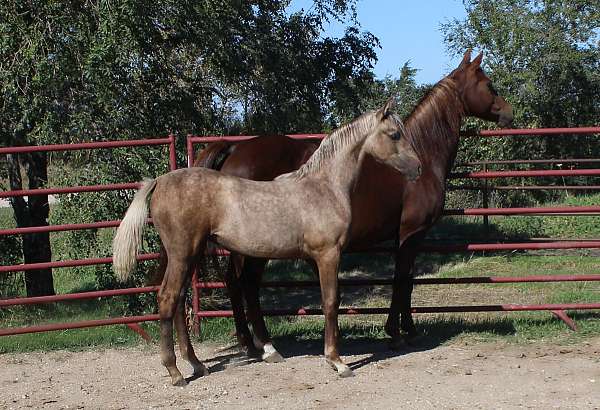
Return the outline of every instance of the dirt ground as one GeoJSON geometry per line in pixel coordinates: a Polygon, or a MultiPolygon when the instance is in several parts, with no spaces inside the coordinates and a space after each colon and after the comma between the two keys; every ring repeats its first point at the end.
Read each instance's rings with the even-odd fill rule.
{"type": "MultiPolygon", "coordinates": [[[[0,355],[0,409],[38,408],[135,409],[163,408],[171,409],[221,408],[260,409],[296,409],[313,408],[336,409],[372,408],[439,409],[504,409],[523,408],[546,409],[600,409],[600,337],[574,346],[565,347],[541,344],[521,346],[501,344],[468,344],[457,342],[451,345],[428,348],[409,348],[399,351],[390,351],[384,341],[343,341],[344,360],[355,370],[355,377],[340,380],[319,354],[320,343],[296,343],[292,346],[278,346],[287,359],[284,363],[268,364],[260,362],[240,363],[240,355],[234,350],[214,345],[197,345],[197,352],[211,370],[210,376],[192,380],[186,388],[171,387],[166,371],[160,364],[156,344],[138,348],[80,352],[63,352],[11,354],[0,355]]],[[[189,372],[190,368],[180,360],[179,367],[189,372]]]]}

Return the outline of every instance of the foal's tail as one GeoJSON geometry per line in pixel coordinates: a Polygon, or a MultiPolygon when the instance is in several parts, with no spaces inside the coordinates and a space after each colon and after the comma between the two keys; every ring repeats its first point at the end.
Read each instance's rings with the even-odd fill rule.
{"type": "Polygon", "coordinates": [[[136,264],[136,255],[142,241],[142,235],[148,214],[148,201],[156,184],[156,179],[145,179],[142,183],[119,226],[113,241],[113,268],[119,280],[125,282],[136,264]]]}

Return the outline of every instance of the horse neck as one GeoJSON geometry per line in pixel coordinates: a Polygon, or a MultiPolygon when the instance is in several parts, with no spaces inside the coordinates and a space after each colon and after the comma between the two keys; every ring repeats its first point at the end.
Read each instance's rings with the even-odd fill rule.
{"type": "Polygon", "coordinates": [[[351,122],[339,128],[324,140],[306,163],[296,171],[285,175],[284,178],[292,178],[298,180],[307,177],[320,180],[329,184],[333,191],[347,197],[357,178],[362,160],[362,151],[366,141],[378,121],[375,112],[364,114],[351,122]]]}
{"type": "Polygon", "coordinates": [[[354,144],[343,148],[333,157],[330,160],[315,176],[320,179],[327,182],[332,190],[337,194],[348,200],[349,205],[350,194],[354,187],[359,175],[365,155],[364,148],[366,138],[354,144]]]}
{"type": "Polygon", "coordinates": [[[431,91],[424,97],[405,121],[405,129],[413,147],[418,154],[424,168],[428,167],[433,170],[436,175],[443,179],[447,178],[456,156],[459,139],[460,126],[465,113],[464,103],[454,80],[447,77],[435,85],[431,91]]]}

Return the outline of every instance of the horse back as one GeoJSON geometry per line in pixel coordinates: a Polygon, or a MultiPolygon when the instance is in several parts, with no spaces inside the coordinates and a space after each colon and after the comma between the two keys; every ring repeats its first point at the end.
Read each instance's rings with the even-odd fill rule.
{"type": "Polygon", "coordinates": [[[282,174],[296,170],[308,160],[319,144],[312,140],[298,140],[280,135],[274,135],[255,138],[237,143],[223,162],[220,171],[227,174],[258,181],[269,181],[282,174]]]}

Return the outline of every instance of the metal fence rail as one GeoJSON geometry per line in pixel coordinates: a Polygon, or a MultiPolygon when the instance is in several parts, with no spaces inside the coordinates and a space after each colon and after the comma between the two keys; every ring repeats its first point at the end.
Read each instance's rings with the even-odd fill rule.
{"type": "MultiPolygon", "coordinates": [[[[461,244],[446,245],[430,244],[423,247],[424,252],[457,252],[547,249],[600,248],[600,240],[569,240],[548,242],[461,244]]],[[[29,152],[58,151],[168,145],[170,169],[176,169],[175,136],[146,140],[97,142],[92,143],[0,148],[0,154],[11,154],[29,152]]],[[[0,329],[0,336],[7,335],[117,324],[125,324],[146,337],[136,322],[158,320],[158,315],[139,316],[92,320],[69,323],[56,323],[18,328],[0,329]]],[[[560,316],[562,310],[600,309],[600,304],[563,304],[559,305],[505,305],[416,307],[412,310],[416,313],[474,311],[502,311],[549,310],[560,316]]],[[[507,208],[460,209],[446,210],[446,215],[499,215],[554,214],[595,215],[600,212],[600,206],[585,207],[507,208]]],[[[528,276],[520,278],[485,277],[470,278],[416,279],[415,284],[505,283],[516,282],[599,281],[600,275],[559,275],[555,276],[528,276]]],[[[157,291],[157,287],[108,290],[33,298],[16,298],[0,300],[0,308],[41,303],[49,303],[117,296],[157,291]]],[[[600,176],[599,169],[577,170],[468,172],[453,176],[475,179],[482,179],[531,176],[600,176]]],[[[52,188],[0,192],[0,198],[29,195],[56,194],[137,188],[138,182],[89,186],[52,188]]],[[[487,137],[587,134],[600,134],[600,127],[581,128],[481,131],[476,136],[487,137]]],[[[106,228],[118,226],[119,221],[100,221],[86,224],[66,224],[53,226],[1,229],[0,235],[18,235],[31,233],[106,228]]],[[[106,257],[6,266],[0,266],[0,273],[40,269],[95,265],[111,263],[113,258],[106,257]]],[[[203,283],[193,280],[195,318],[229,316],[231,311],[202,311],[200,307],[198,290],[205,288],[223,287],[222,283],[203,283]]],[[[224,140],[237,141],[253,138],[248,136],[225,137],[221,136],[198,137],[189,135],[187,141],[189,167],[194,157],[194,144],[224,140]]],[[[264,312],[273,315],[320,314],[320,309],[295,308],[264,312]]],[[[341,314],[376,313],[387,313],[387,308],[347,308],[341,310],[341,314]]],[[[314,286],[314,283],[301,281],[293,284],[284,282],[268,282],[263,286],[314,286]]],[[[321,139],[325,134],[301,134],[289,136],[300,139],[321,139]]],[[[392,281],[357,281],[361,285],[387,285],[392,281]]],[[[138,260],[156,259],[158,254],[139,255],[138,260]]],[[[372,252],[393,252],[392,248],[374,247],[372,252]]],[[[342,281],[343,286],[357,286],[350,282],[342,281]]],[[[599,160],[578,160],[593,163],[599,160]]],[[[527,189],[515,185],[514,189],[527,189]]],[[[509,189],[514,187],[497,187],[509,189]]]]}
{"type": "MultiPolygon", "coordinates": [[[[559,249],[585,249],[600,248],[600,240],[583,240],[547,241],[536,242],[508,243],[454,244],[450,245],[426,244],[420,248],[422,252],[460,252],[559,249]]],[[[455,312],[548,310],[552,312],[574,330],[576,325],[565,315],[564,310],[600,309],[600,303],[586,304],[497,305],[413,307],[413,313],[455,312]]],[[[444,215],[484,216],[533,215],[600,215],[600,206],[560,207],[486,208],[464,209],[449,209],[444,211],[444,215]]],[[[452,173],[449,179],[483,179],[525,177],[551,177],[600,176],[600,169],[588,169],[580,170],[571,169],[565,170],[493,171],[485,171],[452,173]]],[[[550,277],[530,276],[511,278],[497,278],[491,277],[436,279],[415,279],[415,284],[455,284],[586,281],[600,281],[600,275],[559,275],[554,280],[550,277]]],[[[600,127],[583,127],[575,128],[487,130],[474,133],[465,133],[464,137],[505,137],[562,136],[580,134],[600,134],[600,127]]],[[[201,289],[225,287],[222,282],[207,283],[198,281],[195,274],[192,281],[193,295],[193,310],[197,319],[205,317],[229,317],[233,312],[227,310],[219,311],[201,310],[200,293],[201,289]]],[[[254,138],[239,136],[229,138],[214,136],[203,137],[190,135],[187,142],[188,152],[188,166],[192,165],[194,154],[193,144],[220,141],[239,141],[254,138]]],[[[323,314],[320,309],[293,308],[264,310],[266,316],[323,314]]],[[[387,313],[388,309],[382,308],[340,308],[340,314],[358,314],[362,313],[375,314],[387,313]]],[[[295,282],[268,282],[262,286],[289,287],[315,286],[318,282],[304,281],[295,282]]],[[[390,285],[391,281],[364,280],[359,282],[361,286],[383,284],[390,285]]],[[[374,252],[395,252],[394,248],[370,248],[374,252]]],[[[596,159],[582,159],[578,162],[595,164],[600,161],[596,159]]],[[[555,163],[560,160],[536,160],[535,163],[555,163]]],[[[515,160],[506,163],[527,163],[527,160],[515,160]]],[[[477,163],[486,167],[495,161],[477,163]]],[[[352,286],[348,282],[340,281],[340,286],[352,286]]],[[[321,138],[323,135],[310,135],[310,138],[321,138]]],[[[481,189],[481,187],[471,187],[471,189],[481,189]]],[[[519,186],[514,189],[527,189],[519,186]]],[[[504,164],[505,160],[497,163],[504,164]]],[[[501,189],[510,187],[497,187],[501,189]]]]}

